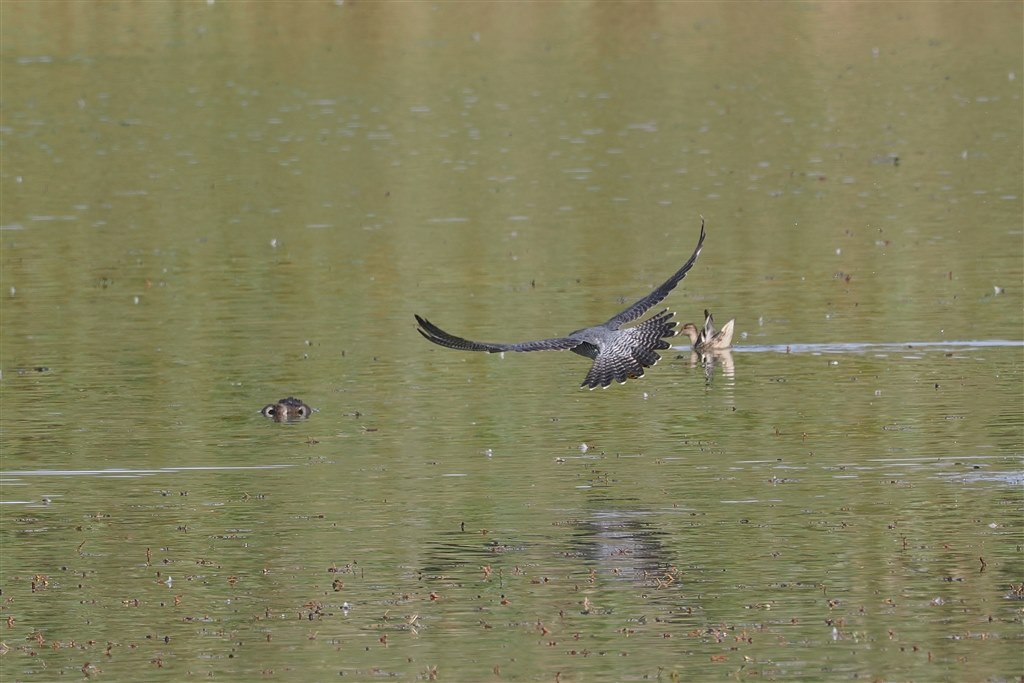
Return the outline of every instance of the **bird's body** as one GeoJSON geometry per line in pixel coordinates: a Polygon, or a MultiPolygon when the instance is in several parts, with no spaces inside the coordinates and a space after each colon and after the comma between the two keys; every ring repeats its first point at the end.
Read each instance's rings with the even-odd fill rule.
{"type": "Polygon", "coordinates": [[[496,353],[510,351],[569,350],[593,360],[593,364],[581,386],[593,389],[599,386],[607,388],[613,379],[623,384],[629,378],[643,377],[645,367],[652,367],[661,358],[656,351],[671,348],[665,339],[677,335],[672,312],[666,310],[632,327],[621,329],[622,325],[638,319],[667,296],[685,276],[697,260],[705,238],[704,223],[702,219],[700,237],[696,248],[686,263],[659,287],[627,308],[603,323],[574,331],[563,337],[516,343],[489,343],[472,341],[449,334],[426,319],[417,315],[418,331],[431,342],[451,349],[496,353]]]}
{"type": "Polygon", "coordinates": [[[720,330],[715,331],[712,314],[705,308],[705,321],[703,327],[699,329],[692,323],[686,323],[681,330],[690,338],[694,350],[700,353],[725,350],[731,348],[734,329],[734,319],[729,320],[720,330]]]}

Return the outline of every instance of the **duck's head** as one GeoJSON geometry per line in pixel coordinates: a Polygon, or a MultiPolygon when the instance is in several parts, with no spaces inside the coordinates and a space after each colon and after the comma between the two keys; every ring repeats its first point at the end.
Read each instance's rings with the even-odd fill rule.
{"type": "Polygon", "coordinates": [[[700,331],[693,323],[685,323],[681,329],[681,333],[689,337],[691,345],[696,344],[699,337],[700,331]]]}

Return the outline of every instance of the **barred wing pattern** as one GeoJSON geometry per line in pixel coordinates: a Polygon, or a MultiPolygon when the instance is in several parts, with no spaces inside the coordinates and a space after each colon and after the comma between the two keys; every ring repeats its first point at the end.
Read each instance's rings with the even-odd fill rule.
{"type": "Polygon", "coordinates": [[[656,289],[607,321],[605,325],[613,329],[618,329],[622,325],[637,319],[643,315],[651,308],[664,300],[685,276],[695,263],[701,251],[706,236],[703,216],[701,222],[701,231],[697,247],[691,256],[681,268],[656,289]]]}
{"type": "Polygon", "coordinates": [[[670,348],[670,344],[662,338],[674,336],[676,323],[671,320],[675,313],[666,310],[634,327],[623,330],[617,334],[609,345],[601,349],[581,386],[592,390],[598,387],[607,388],[613,379],[621,384],[628,380],[644,377],[644,368],[653,366],[661,359],[657,351],[670,348]]]}

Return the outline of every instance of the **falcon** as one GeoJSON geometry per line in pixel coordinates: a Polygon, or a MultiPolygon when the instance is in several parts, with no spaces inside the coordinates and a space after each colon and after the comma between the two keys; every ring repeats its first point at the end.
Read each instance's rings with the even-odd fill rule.
{"type": "Polygon", "coordinates": [[[613,379],[622,385],[627,379],[643,377],[645,368],[654,366],[660,358],[658,351],[670,348],[670,343],[664,340],[677,334],[674,313],[666,309],[631,327],[621,328],[626,324],[639,319],[650,309],[665,299],[694,265],[702,249],[705,238],[704,222],[702,217],[700,235],[696,248],[688,260],[672,275],[653,291],[601,324],[577,330],[561,337],[514,343],[493,343],[473,341],[450,334],[423,317],[414,315],[418,324],[417,331],[428,340],[441,346],[455,350],[500,353],[508,351],[521,352],[552,350],[568,350],[591,359],[593,364],[580,387],[593,390],[598,387],[607,388],[613,379]]]}

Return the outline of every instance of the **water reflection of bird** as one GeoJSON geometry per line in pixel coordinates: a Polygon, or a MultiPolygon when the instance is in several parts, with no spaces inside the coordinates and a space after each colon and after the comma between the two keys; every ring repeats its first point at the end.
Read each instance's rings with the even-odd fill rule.
{"type": "Polygon", "coordinates": [[[468,340],[448,333],[419,315],[415,316],[420,334],[433,343],[452,349],[495,353],[509,351],[569,350],[593,360],[593,364],[581,386],[593,389],[599,386],[607,388],[613,379],[623,384],[628,378],[638,378],[644,376],[644,368],[653,366],[661,358],[656,351],[670,348],[670,344],[663,339],[677,335],[672,311],[665,310],[633,327],[618,329],[623,325],[639,318],[661,301],[674,289],[696,262],[702,248],[705,237],[704,223],[702,218],[699,241],[693,253],[683,266],[652,292],[603,323],[575,331],[563,337],[516,343],[487,343],[468,340]]]}
{"type": "Polygon", "coordinates": [[[686,323],[681,331],[689,337],[695,351],[702,352],[725,350],[731,347],[734,328],[734,319],[729,320],[720,330],[716,331],[714,327],[712,314],[705,308],[705,321],[703,327],[699,329],[692,323],[686,323]]]}
{"type": "Polygon", "coordinates": [[[735,366],[731,350],[726,348],[721,350],[709,350],[700,352],[694,351],[690,352],[689,367],[701,366],[704,371],[706,384],[710,384],[713,380],[716,368],[721,367],[722,372],[727,379],[732,380],[735,376],[735,366]]]}
{"type": "Polygon", "coordinates": [[[667,577],[673,564],[671,550],[665,545],[669,535],[659,526],[658,517],[645,511],[625,509],[600,509],[594,511],[584,519],[574,521],[570,549],[571,555],[585,558],[587,562],[609,569],[612,575],[628,580],[655,581],[667,577]]]}

